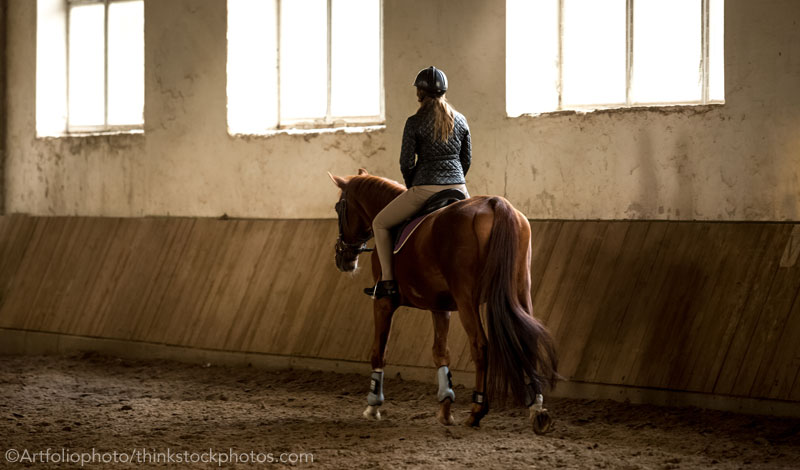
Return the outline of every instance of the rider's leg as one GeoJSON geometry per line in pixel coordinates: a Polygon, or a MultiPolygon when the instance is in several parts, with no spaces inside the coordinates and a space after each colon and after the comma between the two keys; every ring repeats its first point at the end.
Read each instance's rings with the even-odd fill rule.
{"type": "Polygon", "coordinates": [[[409,217],[419,210],[430,195],[423,187],[417,186],[411,188],[398,196],[392,201],[374,218],[372,227],[377,251],[381,266],[382,272],[381,280],[386,281],[393,280],[392,261],[392,243],[390,229],[409,217]]]}
{"type": "Polygon", "coordinates": [[[390,229],[416,213],[432,195],[440,191],[448,189],[459,189],[469,197],[465,184],[457,184],[455,185],[426,185],[414,186],[401,194],[381,210],[373,221],[373,234],[375,238],[376,249],[380,261],[382,272],[381,280],[386,281],[393,280],[392,261],[392,254],[393,250],[390,229]]]}

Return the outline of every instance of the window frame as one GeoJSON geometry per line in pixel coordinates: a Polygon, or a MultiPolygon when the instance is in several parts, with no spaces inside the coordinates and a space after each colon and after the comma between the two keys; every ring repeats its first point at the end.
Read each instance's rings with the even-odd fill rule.
{"type": "Polygon", "coordinates": [[[573,105],[563,105],[563,66],[564,62],[563,49],[564,17],[564,0],[558,0],[557,72],[556,90],[558,97],[556,109],[538,112],[525,112],[519,116],[544,114],[571,111],[589,112],[598,110],[617,109],[626,109],[671,106],[695,106],[725,104],[725,99],[710,99],[710,80],[709,76],[710,50],[710,0],[700,0],[701,16],[701,53],[700,66],[701,96],[700,100],[685,100],[670,102],[663,101],[655,102],[634,102],[631,98],[631,91],[634,67],[633,61],[634,45],[634,8],[635,0],[626,0],[625,63],[625,103],[604,103],[573,105]]]}
{"type": "MultiPolygon", "coordinates": [[[[72,135],[106,133],[133,133],[144,130],[144,122],[140,124],[120,125],[108,125],[108,87],[108,53],[108,36],[109,8],[110,4],[137,1],[145,3],[144,0],[64,0],[66,4],[66,90],[66,135],[72,135]],[[87,5],[104,4],[104,36],[103,40],[104,56],[104,123],[100,125],[71,125],[70,120],[69,106],[70,102],[70,69],[71,65],[70,54],[70,23],[73,6],[87,5]]],[[[144,66],[142,71],[144,75],[144,66]]],[[[141,119],[144,120],[144,114],[141,119]]]]}
{"type": "Polygon", "coordinates": [[[275,127],[264,128],[260,131],[240,133],[229,129],[229,133],[233,135],[266,135],[294,130],[305,131],[360,127],[367,128],[385,125],[384,32],[384,0],[378,0],[379,44],[379,69],[378,73],[379,77],[379,114],[368,116],[334,116],[331,112],[332,76],[332,0],[326,0],[327,33],[326,48],[326,78],[327,82],[326,101],[326,116],[315,118],[281,119],[281,31],[282,27],[281,14],[281,2],[290,0],[275,0],[276,15],[275,19],[276,49],[276,110],[276,122],[275,127]]]}

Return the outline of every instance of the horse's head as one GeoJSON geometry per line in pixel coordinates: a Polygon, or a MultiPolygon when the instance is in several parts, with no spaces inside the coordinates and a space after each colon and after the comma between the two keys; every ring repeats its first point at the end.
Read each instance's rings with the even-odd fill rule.
{"type": "MultiPolygon", "coordinates": [[[[366,251],[366,243],[372,236],[371,222],[362,205],[347,189],[352,177],[343,178],[328,173],[333,182],[341,189],[340,199],[335,206],[338,217],[339,234],[335,246],[335,262],[338,269],[343,272],[352,272],[357,268],[358,256],[361,252],[366,251]]],[[[359,169],[359,176],[368,174],[365,169],[359,169]]]]}

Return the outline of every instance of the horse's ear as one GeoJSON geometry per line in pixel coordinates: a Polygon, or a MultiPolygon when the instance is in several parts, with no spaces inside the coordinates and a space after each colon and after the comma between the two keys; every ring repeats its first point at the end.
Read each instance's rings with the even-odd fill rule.
{"type": "Polygon", "coordinates": [[[328,171],[328,175],[336,186],[337,186],[341,189],[344,189],[346,185],[346,181],[342,178],[338,176],[334,175],[329,172],[328,171]]]}
{"type": "Polygon", "coordinates": [[[366,169],[364,168],[359,168],[358,173],[359,176],[364,175],[368,175],[368,173],[366,169]]]}

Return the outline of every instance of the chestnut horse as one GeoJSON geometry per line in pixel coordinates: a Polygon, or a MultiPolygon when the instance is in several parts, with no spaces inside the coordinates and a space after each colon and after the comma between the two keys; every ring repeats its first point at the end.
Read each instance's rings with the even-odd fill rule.
{"type": "MultiPolygon", "coordinates": [[[[502,197],[480,196],[457,202],[433,213],[424,220],[394,259],[394,272],[400,293],[399,298],[385,297],[374,301],[374,339],[371,361],[373,369],[381,371],[385,365],[384,356],[393,314],[400,305],[432,311],[435,333],[433,357],[437,367],[449,366],[450,359],[447,344],[450,312],[456,310],[469,339],[476,375],[471,413],[465,424],[476,427],[487,413],[489,400],[505,401],[509,395],[517,403],[525,403],[531,408],[531,420],[536,433],[550,429],[551,419],[542,405],[542,390],[555,384],[557,377],[557,359],[551,335],[543,325],[533,317],[530,291],[531,231],[527,218],[502,197]],[[479,307],[486,303],[483,323],[479,307]]],[[[342,192],[336,208],[339,216],[339,238],[336,245],[336,266],[341,271],[347,272],[356,270],[359,255],[372,235],[372,220],[383,208],[406,188],[391,180],[370,175],[362,168],[358,175],[346,177],[330,176],[342,192]]],[[[442,401],[437,417],[444,424],[453,424],[449,398],[442,401]]],[[[378,280],[382,271],[375,252],[372,256],[373,277],[378,280]]],[[[363,415],[379,418],[378,406],[369,406],[363,415]]]]}

